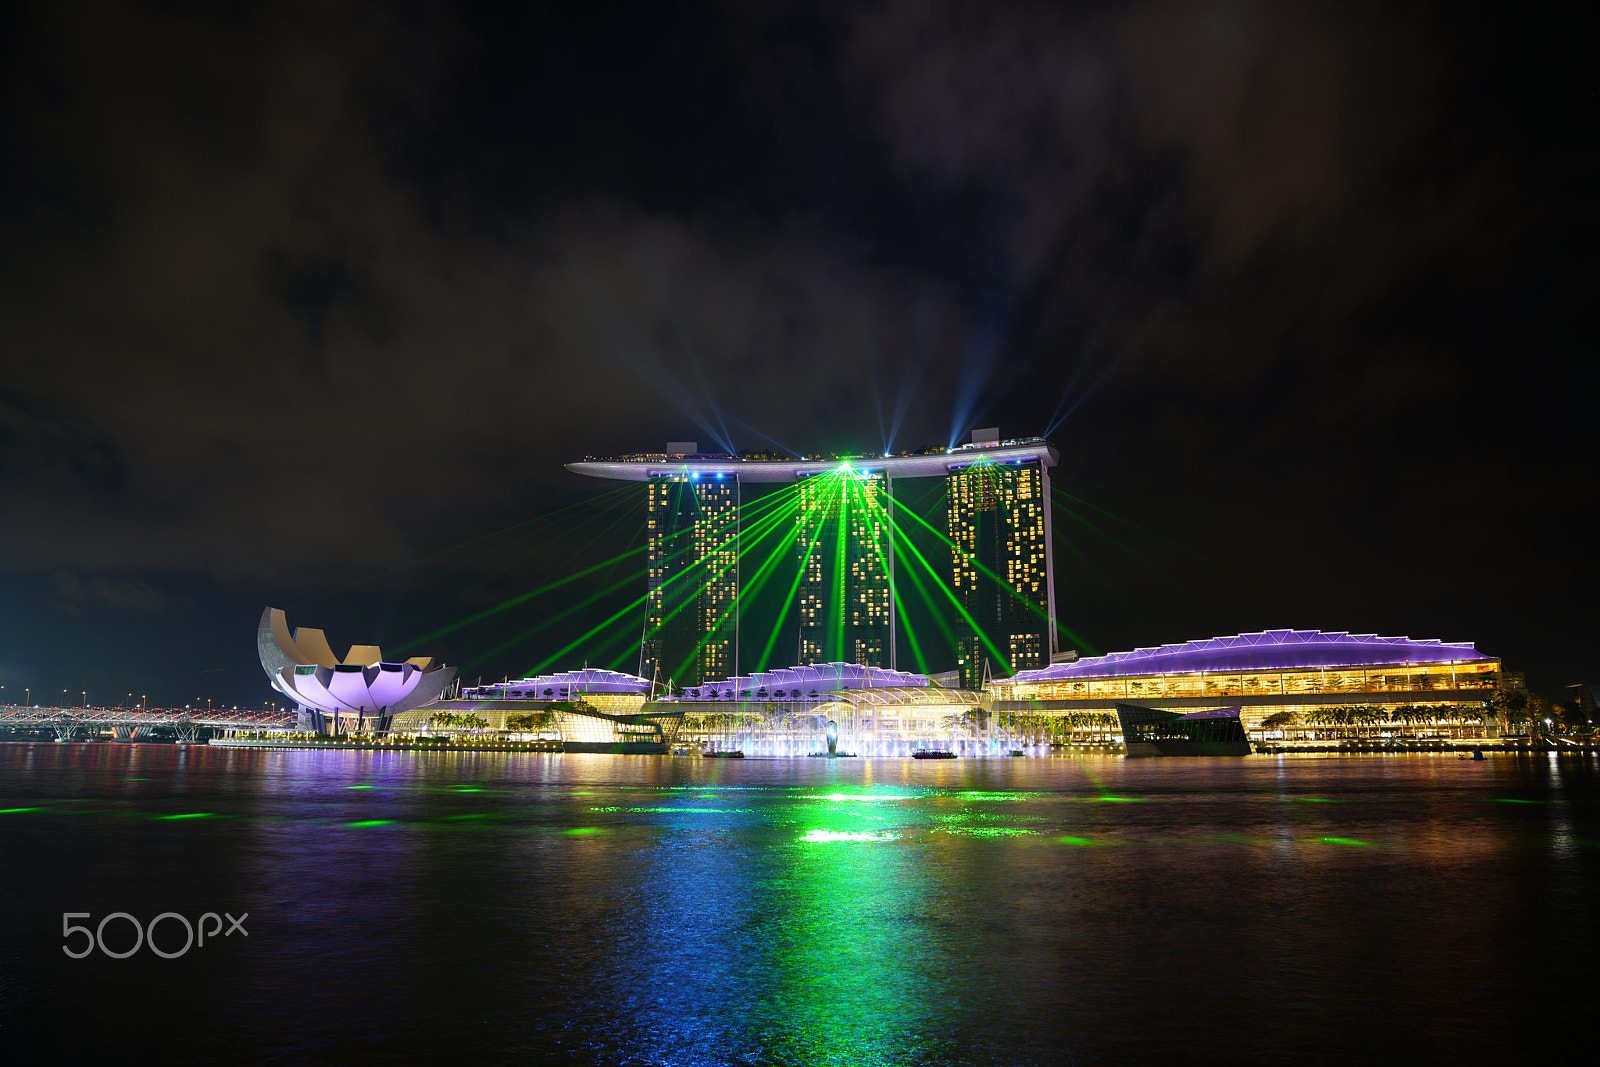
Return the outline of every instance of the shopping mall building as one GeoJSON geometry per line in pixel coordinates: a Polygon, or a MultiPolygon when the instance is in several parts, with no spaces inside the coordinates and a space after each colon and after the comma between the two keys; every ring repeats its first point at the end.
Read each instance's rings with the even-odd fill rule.
{"type": "Polygon", "coordinates": [[[1520,677],[1503,673],[1500,660],[1477,650],[1472,643],[1305,630],[1271,630],[1082,658],[1016,674],[990,686],[997,713],[1111,712],[1119,701],[1155,708],[1187,711],[1238,705],[1246,729],[1259,735],[1263,720],[1279,712],[1292,713],[1300,724],[1338,721],[1337,710],[1365,712],[1371,722],[1440,724],[1483,717],[1486,703],[1499,687],[1521,687],[1520,677]]]}
{"type": "Polygon", "coordinates": [[[848,663],[803,665],[686,688],[672,697],[653,699],[655,686],[646,678],[592,668],[462,689],[460,696],[397,717],[396,729],[421,729],[439,711],[479,715],[491,730],[504,730],[508,713],[553,712],[551,725],[571,751],[665,751],[679,736],[680,727],[712,747],[770,755],[805,755],[820,748],[823,728],[833,720],[846,751],[867,755],[905,755],[929,745],[970,754],[1001,753],[1051,742],[1102,743],[1115,740],[1117,703],[1188,712],[1239,706],[1243,724],[1254,740],[1323,741],[1340,738],[1400,734],[1419,737],[1494,734],[1488,703],[1500,688],[1522,688],[1522,678],[1470,643],[1306,630],[1272,630],[1075,659],[991,682],[983,690],[956,689],[954,680],[848,663]]]}

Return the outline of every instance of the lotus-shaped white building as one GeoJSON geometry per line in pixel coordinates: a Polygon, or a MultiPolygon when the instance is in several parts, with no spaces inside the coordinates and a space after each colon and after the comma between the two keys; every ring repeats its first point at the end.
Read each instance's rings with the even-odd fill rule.
{"type": "Polygon", "coordinates": [[[437,700],[455,677],[455,668],[434,667],[432,657],[414,657],[402,662],[384,662],[378,645],[353,645],[342,661],[334,655],[322,629],[297,628],[291,636],[283,610],[265,608],[258,627],[258,654],[263,668],[274,688],[299,706],[302,728],[327,733],[330,715],[336,733],[342,719],[364,732],[369,726],[378,733],[386,731],[395,715],[437,700]]]}

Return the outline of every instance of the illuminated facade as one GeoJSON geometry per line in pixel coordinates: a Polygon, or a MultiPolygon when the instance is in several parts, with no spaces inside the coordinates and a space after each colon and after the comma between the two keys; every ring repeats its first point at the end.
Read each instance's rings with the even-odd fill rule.
{"type": "Polygon", "coordinates": [[[460,688],[460,699],[470,701],[509,700],[543,700],[547,701],[582,700],[600,707],[635,707],[644,701],[651,687],[648,679],[605,669],[587,667],[583,669],[536,675],[519,679],[460,688]]]}
{"type": "Polygon", "coordinates": [[[826,699],[832,694],[843,690],[894,687],[929,688],[929,679],[926,675],[851,663],[833,662],[823,664],[801,665],[716,681],[685,689],[680,697],[687,700],[717,701],[721,700],[794,701],[826,699]]]}
{"type": "Polygon", "coordinates": [[[472,715],[482,719],[491,732],[513,729],[508,719],[532,715],[543,721],[534,731],[559,736],[565,752],[664,752],[676,736],[683,713],[673,708],[653,708],[647,704],[651,683],[644,678],[605,669],[585,668],[463,688],[456,699],[441,701],[416,710],[396,721],[395,728],[415,732],[433,729],[433,717],[441,713],[472,715]]]}
{"type": "Polygon", "coordinates": [[[647,541],[648,575],[645,634],[642,647],[641,675],[683,686],[735,673],[738,575],[738,483],[734,477],[668,472],[649,478],[647,490],[647,541]]]}
{"type": "Polygon", "coordinates": [[[799,481],[794,543],[799,574],[798,595],[799,646],[798,661],[801,665],[846,661],[876,668],[893,664],[892,544],[886,509],[890,506],[888,476],[882,471],[861,471],[833,477],[808,477],[799,481]]]}
{"type": "Polygon", "coordinates": [[[658,701],[650,707],[683,709],[686,731],[709,750],[770,757],[821,755],[827,751],[830,726],[841,754],[856,756],[907,757],[925,749],[951,751],[967,757],[1011,755],[1017,741],[983,710],[981,693],[916,684],[925,677],[849,664],[834,664],[823,667],[799,667],[771,673],[804,677],[793,689],[783,690],[784,679],[778,678],[771,691],[779,696],[750,700],[749,679],[732,679],[685,692],[683,700],[658,701]],[[804,690],[809,696],[797,698],[790,695],[804,690]],[[826,688],[807,691],[806,683],[826,688]]]}
{"type": "Polygon", "coordinates": [[[987,659],[995,673],[1048,665],[1054,649],[1048,468],[1059,462],[1056,449],[1041,438],[1001,440],[996,431],[977,431],[968,445],[883,456],[783,458],[767,454],[742,457],[700,453],[695,442],[670,442],[665,451],[569,463],[568,469],[587,476],[646,483],[649,572],[640,674],[684,687],[739,673],[739,488],[742,483],[795,483],[792,553],[798,570],[791,618],[800,664],[846,661],[887,668],[896,667],[896,604],[893,487],[896,478],[946,478],[950,488],[954,594],[961,606],[959,664],[963,685],[979,685],[987,659]]]}
{"type": "Polygon", "coordinates": [[[985,679],[985,662],[995,675],[1047,667],[1055,650],[1052,594],[1053,582],[1048,469],[1040,459],[996,461],[979,460],[948,474],[948,531],[952,546],[952,588],[961,607],[957,624],[958,668],[963,686],[978,689],[985,679]]]}
{"type": "Polygon", "coordinates": [[[1089,657],[1017,674],[988,687],[998,712],[1112,711],[1118,702],[1132,701],[1146,707],[1185,711],[1238,705],[1245,728],[1259,732],[1266,717],[1284,713],[1303,724],[1337,720],[1340,709],[1362,709],[1371,722],[1444,723],[1480,718],[1497,688],[1510,684],[1498,658],[1480,652],[1470,643],[1306,630],[1272,630],[1089,657]]]}

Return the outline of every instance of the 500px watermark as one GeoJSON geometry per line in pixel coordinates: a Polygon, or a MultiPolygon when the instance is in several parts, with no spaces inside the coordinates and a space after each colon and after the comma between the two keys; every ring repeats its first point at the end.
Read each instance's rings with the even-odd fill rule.
{"type": "MultiPolygon", "coordinates": [[[[76,952],[71,944],[63,944],[62,951],[71,958],[82,959],[97,950],[113,959],[128,958],[145,946],[162,958],[173,959],[183,956],[193,947],[204,947],[208,936],[215,940],[219,932],[225,937],[238,933],[248,938],[243,924],[249,913],[243,913],[236,919],[229,913],[205,912],[195,924],[181,914],[169,911],[157,915],[145,926],[127,912],[113,912],[103,917],[92,931],[88,926],[73,924],[73,919],[91,919],[91,913],[63,913],[63,939],[68,940],[80,933],[86,940],[81,950],[76,952]],[[122,952],[107,947],[104,936],[107,926],[114,920],[122,920],[132,927],[135,935],[133,946],[122,952]],[[182,924],[185,938],[181,948],[171,951],[165,950],[156,944],[156,930],[165,920],[170,931],[172,923],[182,924]],[[223,915],[230,925],[223,934],[223,915]],[[208,919],[214,925],[207,930],[208,919]]],[[[175,932],[166,935],[169,944],[176,937],[175,932]]]]}

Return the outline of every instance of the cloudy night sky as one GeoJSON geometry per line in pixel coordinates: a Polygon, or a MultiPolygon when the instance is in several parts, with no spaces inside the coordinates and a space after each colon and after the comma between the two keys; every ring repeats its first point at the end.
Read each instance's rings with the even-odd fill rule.
{"type": "Polygon", "coordinates": [[[439,653],[469,678],[520,674],[638,595],[622,564],[431,639],[426,636],[637,545],[644,504],[561,464],[691,438],[708,448],[873,451],[949,443],[984,425],[1057,442],[1057,612],[1089,653],[1285,626],[1475,641],[1558,702],[1570,683],[1600,680],[1595,651],[1595,98],[1586,30],[1532,5],[1265,2],[979,3],[356,4],[12,3],[0,22],[0,700],[58,700],[251,703],[273,699],[254,657],[254,625],[266,603],[347,643],[439,653]]]}

